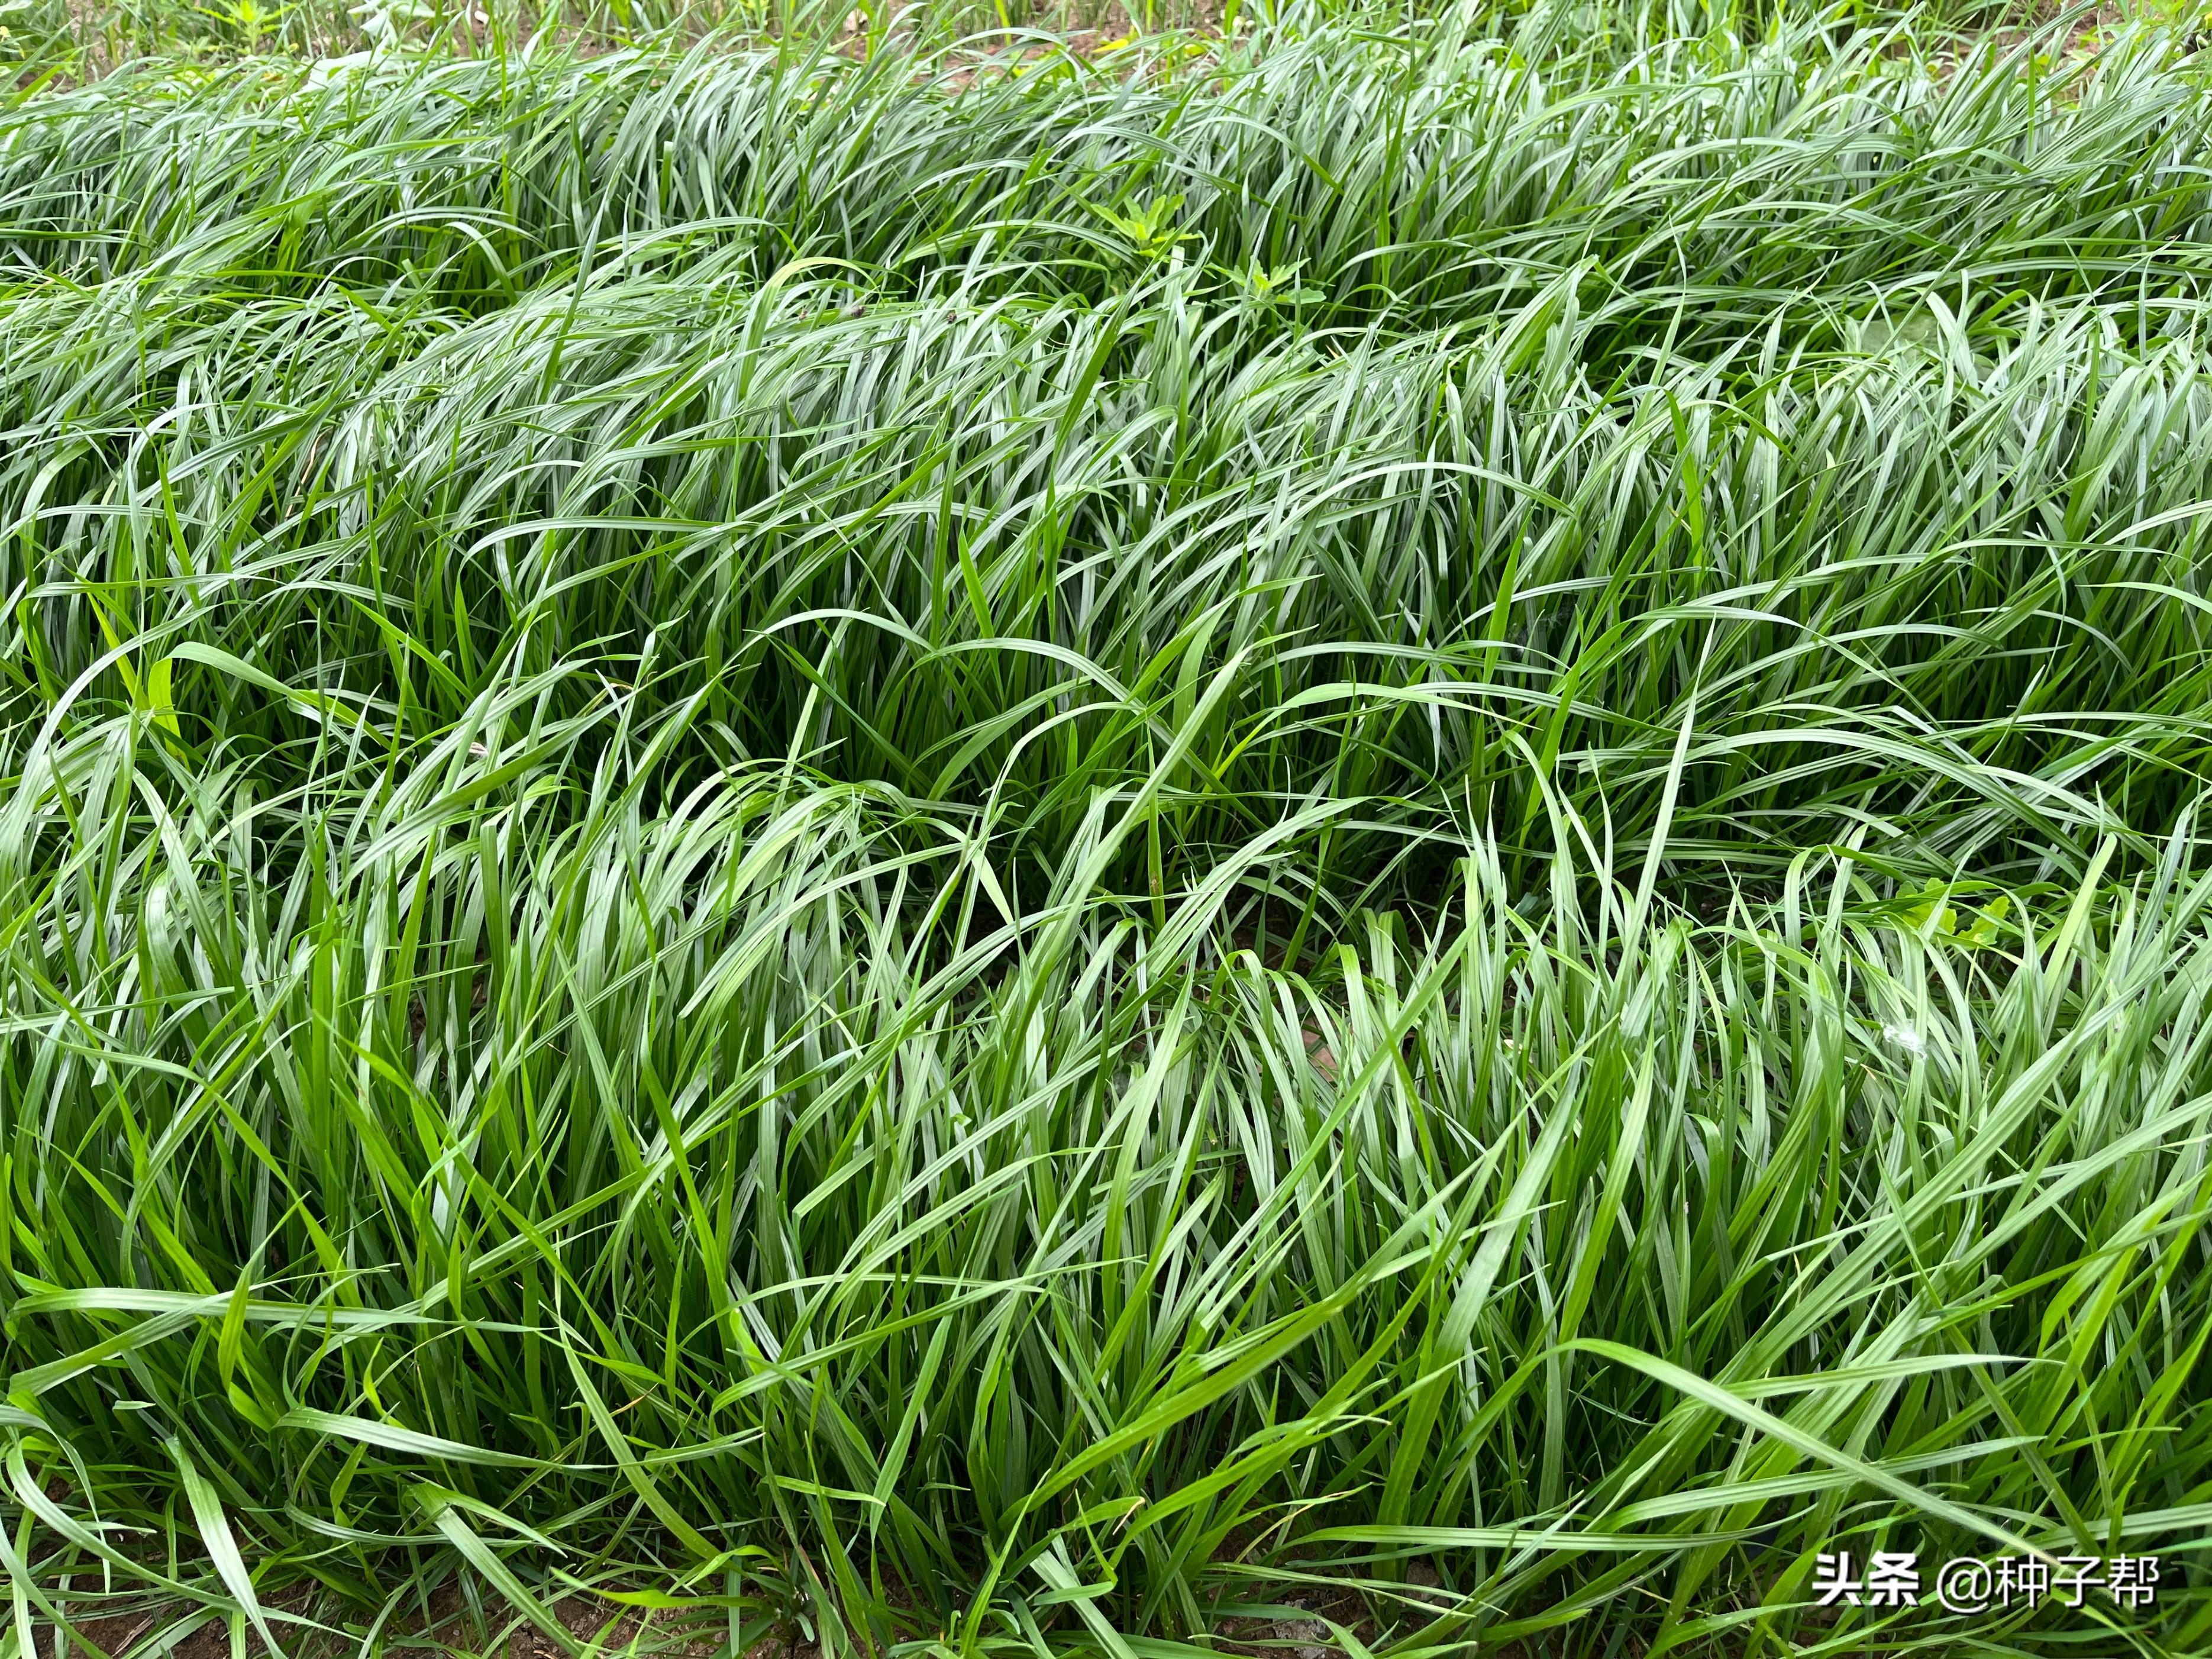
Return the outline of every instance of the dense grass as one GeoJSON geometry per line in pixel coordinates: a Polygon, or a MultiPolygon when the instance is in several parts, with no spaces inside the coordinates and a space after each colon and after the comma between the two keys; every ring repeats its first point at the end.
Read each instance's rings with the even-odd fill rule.
{"type": "Polygon", "coordinates": [[[235,1642],[371,1651],[461,1595],[460,1641],[636,1610],[709,1644],[1158,1659],[1273,1633],[1370,1654],[1954,1651],[2196,1653],[2212,1641],[2199,1553],[2211,1517],[2211,865],[2198,812],[2212,729],[2212,386],[2201,329],[2212,271],[2212,82],[2161,29],[1962,37],[1936,20],[1541,6],[1419,21],[1284,15],[1218,41],[1163,36],[1106,58],[728,49],[130,71],[0,110],[0,1261],[12,1654],[61,1622],[158,1647],[211,1618],[235,1642]],[[2162,1553],[2155,1607],[1808,1614],[1814,1553],[2162,1553]]]}

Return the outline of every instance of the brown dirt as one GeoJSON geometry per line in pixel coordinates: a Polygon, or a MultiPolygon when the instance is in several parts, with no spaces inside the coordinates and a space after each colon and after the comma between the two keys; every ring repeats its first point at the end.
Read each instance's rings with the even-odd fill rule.
{"type": "MultiPolygon", "coordinates": [[[[428,1618],[402,1619],[386,1626],[382,1650],[396,1655],[411,1652],[474,1656],[476,1659],[566,1659],[559,1644],[538,1628],[493,1615],[490,1646],[474,1627],[460,1592],[451,1586],[433,1596],[428,1618]]],[[[688,1633],[662,1615],[658,1618],[586,1595],[573,1595],[555,1604],[553,1612],[577,1644],[610,1656],[632,1652],[660,1659],[710,1659],[721,1643],[688,1633]]],[[[129,1614],[86,1620],[76,1625],[76,1635],[111,1659],[126,1659],[133,1644],[190,1612],[184,1604],[172,1604],[129,1614]]],[[[232,1649],[227,1620],[212,1617],[168,1651],[177,1659],[231,1659],[232,1649]]],[[[358,1642],[303,1636],[295,1643],[279,1628],[290,1659],[334,1659],[358,1652],[358,1642]]],[[[256,1632],[247,1631],[245,1644],[247,1656],[266,1656],[268,1650],[256,1632]]],[[[748,1659],[800,1659],[780,1645],[771,1651],[748,1656],[748,1659]]]]}

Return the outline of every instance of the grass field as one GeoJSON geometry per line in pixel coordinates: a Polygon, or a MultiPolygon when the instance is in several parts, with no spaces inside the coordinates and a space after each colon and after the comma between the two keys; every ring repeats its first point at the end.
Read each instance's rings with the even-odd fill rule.
{"type": "Polygon", "coordinates": [[[526,54],[311,42],[325,60],[195,50],[125,64],[50,46],[0,111],[0,1548],[7,1659],[63,1654],[648,1651],[950,1659],[1950,1653],[2181,1656],[2212,1650],[2212,831],[2201,810],[2212,756],[2212,80],[2181,16],[2014,18],[1536,0],[1413,16],[1256,8],[1080,52],[866,15],[843,33],[541,37],[526,54]],[[1813,1607],[1818,1554],[2161,1558],[2152,1605],[1813,1607]]]}

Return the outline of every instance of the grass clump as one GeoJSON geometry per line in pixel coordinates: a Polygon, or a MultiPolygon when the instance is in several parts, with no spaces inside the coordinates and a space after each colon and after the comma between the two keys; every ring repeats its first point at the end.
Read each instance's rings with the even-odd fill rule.
{"type": "Polygon", "coordinates": [[[1540,1653],[2199,1650],[2212,1630],[2196,1557],[2212,1498],[2206,1376],[2212,873],[2198,816],[2212,714],[2206,558],[2212,405],[2202,344],[2212,95],[2185,38],[2145,24],[2070,54],[2079,19],[1966,52],[1949,19],[1539,5],[1418,19],[1285,12],[1097,57],[1017,43],[732,46],[126,71],[16,97],[0,137],[0,1293],[11,1642],[375,1651],[408,1639],[916,1654],[1540,1653]],[[2149,1606],[1814,1608],[1819,1554],[2163,1556],[2149,1606]]]}

